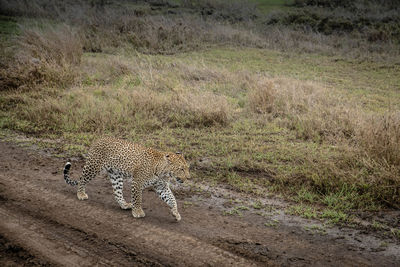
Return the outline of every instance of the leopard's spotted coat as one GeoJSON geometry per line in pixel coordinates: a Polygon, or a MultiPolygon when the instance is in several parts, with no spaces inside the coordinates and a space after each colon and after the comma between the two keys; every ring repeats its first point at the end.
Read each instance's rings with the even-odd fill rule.
{"type": "Polygon", "coordinates": [[[141,145],[110,137],[107,137],[97,140],[90,149],[88,155],[81,177],[78,181],[70,180],[69,173],[71,163],[67,162],[64,168],[64,178],[68,185],[78,186],[77,195],[78,199],[83,200],[88,198],[85,189],[86,184],[98,174],[103,168],[107,171],[113,187],[115,199],[122,209],[127,209],[132,208],[132,215],[137,218],[145,216],[142,206],[142,189],[152,186],[160,198],[167,203],[171,210],[177,221],[181,219],[175,198],[170,189],[169,184],[169,180],[173,177],[179,182],[183,182],[190,177],[189,172],[189,167],[183,156],[179,153],[165,152],[161,152],[154,149],[145,147],[141,145]],[[128,179],[132,181],[131,195],[132,199],[132,203],[127,203],[123,197],[123,184],[124,180],[128,179]]]}

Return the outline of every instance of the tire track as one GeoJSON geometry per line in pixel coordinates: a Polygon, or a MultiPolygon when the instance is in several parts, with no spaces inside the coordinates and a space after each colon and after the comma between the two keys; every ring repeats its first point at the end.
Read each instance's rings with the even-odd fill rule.
{"type": "MultiPolygon", "coordinates": [[[[0,174],[0,180],[7,190],[6,198],[10,198],[29,209],[35,210],[43,216],[51,218],[61,224],[67,225],[81,230],[88,234],[94,234],[102,239],[117,243],[123,240],[124,244],[139,252],[144,258],[156,260],[163,263],[178,266],[190,265],[195,266],[214,265],[223,266],[227,265],[236,266],[250,266],[252,263],[231,253],[201,241],[193,237],[166,230],[153,225],[144,224],[141,220],[135,220],[130,217],[128,223],[125,215],[120,221],[121,213],[115,210],[100,209],[91,205],[87,202],[79,201],[69,196],[45,189],[30,181],[30,177],[17,177],[12,181],[0,174]]],[[[88,266],[92,264],[91,260],[81,261],[77,255],[73,255],[75,262],[82,262],[88,266]]],[[[35,238],[27,239],[32,247],[40,244],[32,243],[36,238],[42,240],[46,238],[35,235],[35,238]]],[[[19,230],[19,225],[12,221],[4,226],[8,229],[14,227],[19,230]]],[[[45,247],[56,249],[50,242],[45,242],[45,247]]],[[[52,261],[57,259],[57,255],[48,255],[52,261]]],[[[1,209],[5,216],[11,212],[1,209]]],[[[32,231],[27,236],[33,235],[32,231]]],[[[61,258],[63,263],[66,258],[61,258]]],[[[69,266],[70,261],[65,261],[69,266]]],[[[13,231],[17,235],[19,231],[13,231]]]]}
{"type": "Polygon", "coordinates": [[[16,244],[25,247],[35,255],[40,255],[39,258],[44,258],[46,261],[56,265],[81,266],[125,266],[133,263],[137,266],[161,266],[161,264],[153,261],[138,257],[136,253],[128,250],[119,244],[105,243],[95,235],[89,235],[77,229],[70,228],[53,221],[51,219],[39,218],[22,207],[6,205],[0,208],[0,217],[3,218],[0,222],[0,230],[8,240],[12,240],[16,244]]]}

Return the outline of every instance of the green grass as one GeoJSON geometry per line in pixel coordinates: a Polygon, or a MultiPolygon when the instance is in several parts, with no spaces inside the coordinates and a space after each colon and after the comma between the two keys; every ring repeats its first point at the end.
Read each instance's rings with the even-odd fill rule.
{"type": "Polygon", "coordinates": [[[318,214],[316,209],[310,206],[299,204],[301,205],[293,205],[289,207],[286,211],[288,213],[293,215],[297,215],[304,218],[309,219],[314,219],[318,218],[318,214]]]}
{"type": "Polygon", "coordinates": [[[267,226],[265,227],[275,227],[279,226],[280,223],[279,220],[273,219],[263,225],[267,226]]]}
{"type": "Polygon", "coordinates": [[[391,232],[391,233],[395,238],[400,239],[400,229],[398,229],[392,228],[390,232],[391,232]]]}
{"type": "Polygon", "coordinates": [[[311,226],[306,226],[305,229],[306,230],[314,234],[318,234],[323,235],[327,234],[326,229],[323,225],[309,225],[311,226]]]}
{"type": "Polygon", "coordinates": [[[225,216],[241,216],[239,217],[243,216],[241,212],[238,208],[234,207],[236,208],[233,208],[229,210],[224,211],[221,213],[225,216]]]}
{"type": "Polygon", "coordinates": [[[6,16],[0,15],[0,36],[2,36],[2,38],[9,37],[18,33],[18,30],[17,21],[15,18],[6,16]]]}
{"type": "Polygon", "coordinates": [[[263,208],[263,204],[261,202],[257,201],[252,204],[252,208],[259,210],[263,208]]]}
{"type": "Polygon", "coordinates": [[[7,57],[11,57],[11,56],[13,52],[9,50],[11,49],[6,49],[13,45],[13,37],[15,37],[18,33],[19,35],[19,29],[17,24],[17,20],[15,18],[6,16],[0,15],[0,49],[2,57],[2,61],[4,61],[7,57]]]}
{"type": "MultiPolygon", "coordinates": [[[[349,219],[349,215],[341,211],[335,210],[328,208],[317,208],[312,205],[308,204],[296,204],[298,205],[293,205],[287,208],[285,212],[292,215],[296,215],[308,219],[318,219],[327,220],[328,223],[333,224],[346,223],[349,219]]],[[[321,230],[320,228],[316,230],[321,230]]],[[[316,228],[318,227],[313,227],[316,228]]]]}
{"type": "Polygon", "coordinates": [[[323,218],[328,219],[330,223],[336,224],[339,223],[343,223],[347,221],[348,220],[348,216],[346,213],[339,211],[327,209],[325,209],[320,216],[323,218]]]}
{"type": "Polygon", "coordinates": [[[372,223],[372,225],[371,225],[373,229],[378,230],[383,230],[388,228],[389,227],[379,222],[374,220],[372,223]]]}

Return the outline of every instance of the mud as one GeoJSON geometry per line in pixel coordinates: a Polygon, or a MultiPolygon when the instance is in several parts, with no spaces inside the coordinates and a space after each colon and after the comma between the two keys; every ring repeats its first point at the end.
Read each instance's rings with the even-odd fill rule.
{"type": "MultiPolygon", "coordinates": [[[[182,221],[177,224],[168,209],[157,197],[154,192],[146,191],[143,198],[146,217],[142,219],[134,219],[129,211],[121,210],[113,198],[111,185],[104,175],[98,177],[89,184],[87,188],[89,199],[85,201],[78,201],[75,188],[66,185],[62,177],[62,169],[66,159],[52,157],[47,154],[25,149],[8,142],[0,141],[0,266],[153,266],[335,266],[339,265],[352,266],[396,266],[400,260],[400,250],[398,244],[390,239],[386,240],[359,229],[346,229],[332,228],[321,234],[310,233],[303,226],[308,223],[315,223],[284,214],[281,209],[287,204],[278,203],[272,199],[264,198],[273,208],[273,216],[278,216],[280,224],[267,228],[266,223],[275,219],[257,214],[255,210],[244,210],[240,216],[227,216],[224,212],[230,205],[222,205],[231,199],[240,197],[226,190],[208,189],[201,190],[185,189],[177,189],[178,203],[182,221]]],[[[72,177],[78,178],[83,161],[74,161],[72,177]]],[[[244,196],[243,202],[252,201],[244,196]]]]}

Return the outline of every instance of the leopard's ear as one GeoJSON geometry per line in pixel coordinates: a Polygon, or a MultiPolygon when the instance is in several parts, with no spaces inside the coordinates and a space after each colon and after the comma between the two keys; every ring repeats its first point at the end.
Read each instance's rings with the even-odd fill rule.
{"type": "Polygon", "coordinates": [[[177,151],[176,153],[175,151],[175,154],[180,155],[182,155],[182,152],[177,151]]]}

